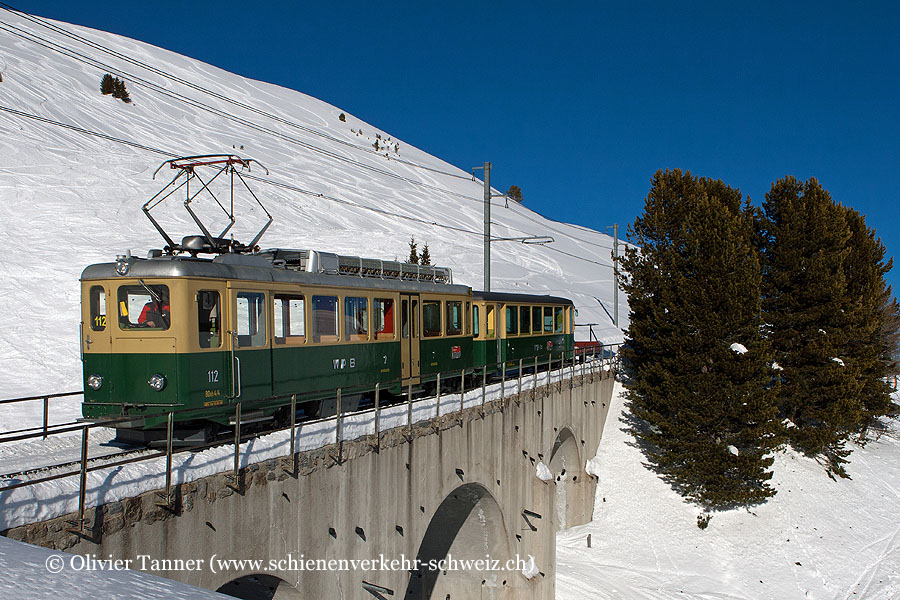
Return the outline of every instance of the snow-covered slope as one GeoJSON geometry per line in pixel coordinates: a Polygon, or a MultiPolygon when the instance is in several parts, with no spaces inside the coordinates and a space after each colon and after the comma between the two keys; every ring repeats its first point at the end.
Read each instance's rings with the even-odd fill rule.
{"type": "MultiPolygon", "coordinates": [[[[267,178],[311,193],[251,182],[276,221],[261,242],[262,247],[312,248],[352,255],[404,259],[412,236],[429,246],[434,263],[454,269],[454,282],[482,289],[482,181],[473,181],[470,174],[357,119],[338,108],[298,92],[234,75],[200,62],[134,40],[61,23],[50,23],[118,53],[114,55],[14,14],[4,12],[0,32],[4,58],[0,92],[0,238],[4,241],[0,270],[0,398],[78,389],[82,387],[78,349],[78,276],[85,265],[110,260],[127,249],[140,256],[164,243],[140,209],[173,173],[151,174],[168,155],[112,140],[123,140],[176,155],[234,153],[255,159],[270,169],[267,178]],[[99,94],[100,79],[107,70],[125,79],[133,104],[99,94]],[[209,94],[178,80],[207,88],[209,94]]],[[[492,207],[493,234],[499,237],[552,236],[556,242],[545,247],[507,242],[492,245],[492,289],[572,297],[578,307],[578,323],[599,323],[593,330],[603,342],[621,339],[600,301],[612,313],[611,238],[594,230],[550,221],[520,205],[496,197],[492,207]]],[[[177,200],[169,206],[167,225],[179,236],[197,232],[177,200]]],[[[259,209],[233,231],[239,241],[248,242],[261,224],[259,209]]],[[[620,312],[624,328],[627,308],[622,294],[620,312]]],[[[579,338],[588,338],[588,328],[577,328],[579,338]]]]}
{"type": "Polygon", "coordinates": [[[854,479],[834,481],[826,476],[823,465],[790,451],[776,453],[773,480],[777,495],[764,504],[749,511],[742,509],[713,513],[706,530],[697,528],[698,507],[688,504],[644,464],[646,460],[620,419],[624,408],[621,388],[618,384],[596,460],[599,482],[593,522],[557,535],[557,598],[561,600],[606,599],[610,600],[739,599],[771,600],[838,599],[894,600],[900,597],[900,435],[896,420],[879,439],[853,451],[848,469],[854,479]],[[587,547],[587,535],[591,535],[591,548],[587,547]]]}

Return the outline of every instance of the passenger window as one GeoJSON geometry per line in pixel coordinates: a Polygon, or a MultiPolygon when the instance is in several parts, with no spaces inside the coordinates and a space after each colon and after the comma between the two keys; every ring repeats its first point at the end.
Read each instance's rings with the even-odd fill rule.
{"type": "Polygon", "coordinates": [[[563,308],[559,307],[554,307],[555,323],[555,328],[554,332],[558,334],[559,333],[563,333],[564,329],[564,321],[563,308]]]}
{"type": "Polygon", "coordinates": [[[305,341],[305,298],[301,296],[282,296],[274,297],[273,304],[274,334],[274,343],[283,344],[289,341],[301,343],[305,341]]]}
{"type": "Polygon", "coordinates": [[[442,332],[441,321],[441,303],[438,301],[422,301],[423,315],[423,337],[433,337],[440,336],[442,332]]]}
{"type": "Polygon", "coordinates": [[[532,307],[532,330],[536,335],[542,332],[542,307],[532,307]]]}
{"type": "Polygon", "coordinates": [[[102,286],[92,286],[89,294],[90,316],[90,326],[93,331],[101,331],[105,330],[107,325],[106,294],[102,286]]]}
{"type": "Polygon", "coordinates": [[[166,285],[128,285],[119,287],[118,292],[119,316],[119,325],[122,330],[128,330],[138,328],[146,329],[167,330],[170,325],[169,291],[166,285]]]}
{"type": "Polygon", "coordinates": [[[511,306],[506,306],[505,312],[506,322],[506,333],[508,336],[517,334],[518,330],[518,311],[517,307],[511,306]]]}
{"type": "Polygon", "coordinates": [[[474,338],[479,336],[479,305],[473,305],[472,310],[473,335],[474,338]]]}
{"type": "Polygon", "coordinates": [[[265,293],[239,292],[236,298],[237,334],[238,347],[255,347],[267,345],[265,309],[265,293]]]}
{"type": "Polygon", "coordinates": [[[367,298],[361,297],[345,297],[344,325],[345,340],[350,341],[358,341],[368,339],[368,313],[367,298]]]}
{"type": "Polygon", "coordinates": [[[204,348],[218,348],[221,344],[221,329],[219,303],[219,293],[216,291],[201,291],[197,293],[198,316],[198,339],[199,347],[204,348]]]}
{"type": "Polygon", "coordinates": [[[491,339],[495,338],[495,305],[488,305],[486,308],[486,338],[491,339]]]}
{"type": "Polygon", "coordinates": [[[335,296],[312,296],[312,321],[314,341],[338,341],[338,298],[335,296]]]}
{"type": "Polygon", "coordinates": [[[447,334],[449,336],[462,334],[463,321],[462,310],[462,301],[446,301],[447,315],[447,334]]]}
{"type": "Polygon", "coordinates": [[[530,322],[531,318],[530,307],[519,307],[520,321],[520,333],[524,335],[529,333],[530,327],[530,322]]]}
{"type": "Polygon", "coordinates": [[[543,310],[544,320],[544,324],[543,329],[545,333],[553,333],[553,311],[552,307],[544,307],[543,310]]]}
{"type": "Polygon", "coordinates": [[[373,305],[375,324],[375,335],[376,339],[389,339],[394,337],[394,315],[393,311],[394,303],[392,299],[380,299],[376,298],[373,305]]]}

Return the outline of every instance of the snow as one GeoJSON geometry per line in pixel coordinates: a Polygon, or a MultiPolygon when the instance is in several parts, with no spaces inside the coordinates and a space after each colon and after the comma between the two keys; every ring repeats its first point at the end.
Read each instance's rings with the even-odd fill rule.
{"type": "Polygon", "coordinates": [[[730,345],[730,349],[735,352],[739,354],[746,354],[747,352],[747,348],[743,345],[739,343],[735,342],[730,345]]]}
{"type": "Polygon", "coordinates": [[[548,466],[542,461],[539,461],[536,467],[536,476],[541,480],[546,482],[548,481],[552,481],[554,477],[548,466]]]}
{"type": "Polygon", "coordinates": [[[702,509],[687,503],[643,463],[647,462],[621,421],[624,408],[622,388],[617,384],[608,422],[597,452],[600,473],[593,522],[557,534],[557,600],[582,600],[587,597],[613,600],[674,599],[703,600],[714,598],[792,600],[861,598],[885,600],[900,598],[900,525],[896,517],[900,508],[900,427],[893,421],[887,433],[863,447],[855,447],[848,466],[852,479],[832,481],[820,463],[787,450],[776,453],[772,484],[779,493],[765,504],[754,508],[712,512],[708,527],[702,531],[696,524],[702,509]],[[586,536],[592,535],[592,548],[587,548],[586,536]]]}
{"type": "Polygon", "coordinates": [[[5,566],[0,574],[0,597],[18,600],[44,600],[57,597],[61,594],[72,600],[93,600],[100,598],[114,600],[140,598],[165,598],[169,600],[222,600],[231,597],[139,571],[119,569],[115,570],[96,570],[84,568],[83,557],[53,551],[0,536],[0,565],[5,566]]]}
{"type": "MultiPolygon", "coordinates": [[[[483,288],[483,184],[467,171],[430,155],[339,108],[295,91],[248,79],[135,40],[63,23],[54,24],[154,67],[155,73],[36,25],[15,14],[5,13],[4,19],[12,25],[102,61],[110,69],[93,67],[2,31],[5,67],[0,93],[0,238],[5,241],[0,275],[0,399],[83,389],[79,345],[79,276],[85,265],[110,261],[130,248],[136,257],[165,244],[140,208],[172,175],[168,169],[153,178],[154,171],[168,156],[92,136],[23,116],[29,114],[180,155],[234,152],[261,162],[271,174],[254,167],[251,174],[310,193],[254,181],[248,182],[276,220],[259,243],[264,247],[309,248],[349,255],[388,259],[405,258],[410,237],[428,245],[435,264],[453,268],[454,283],[483,288]],[[98,93],[101,76],[111,69],[120,69],[134,103],[129,105],[98,93]],[[400,146],[400,152],[374,153],[372,145],[378,136],[400,146]],[[190,102],[151,90],[150,83],[188,98],[190,102]],[[176,78],[208,88],[216,97],[179,82],[176,78]],[[229,102],[224,97],[276,116],[279,120],[229,102]]],[[[544,246],[507,242],[492,244],[492,290],[565,296],[575,301],[578,323],[594,323],[593,332],[604,345],[622,341],[622,334],[611,322],[613,292],[610,236],[580,226],[551,221],[518,203],[497,198],[492,208],[492,234],[498,237],[551,236],[556,240],[544,246]]],[[[40,425],[43,403],[0,405],[0,432],[40,425]]],[[[172,198],[153,212],[175,239],[198,231],[181,204],[184,198],[172,198]]],[[[80,416],[80,397],[51,400],[50,423],[70,422],[80,416]]],[[[263,224],[258,206],[247,221],[239,220],[232,231],[246,244],[263,224]]],[[[621,293],[619,311],[627,328],[627,301],[621,293]]],[[[576,338],[588,340],[589,327],[576,327],[576,338]]],[[[195,210],[203,210],[204,195],[193,203],[195,210]]]]}
{"type": "Polygon", "coordinates": [[[832,360],[838,364],[839,366],[844,367],[845,365],[844,361],[841,359],[837,357],[833,357],[832,360]]]}
{"type": "MultiPolygon", "coordinates": [[[[261,244],[391,259],[406,257],[410,237],[428,245],[435,263],[453,268],[454,282],[482,288],[482,184],[470,174],[398,139],[401,152],[373,153],[372,143],[383,131],[338,108],[298,92],[248,79],[134,40],[66,24],[59,25],[220,95],[215,97],[7,14],[4,21],[124,70],[132,106],[98,94],[103,71],[2,31],[5,65],[0,93],[0,236],[5,241],[0,278],[0,399],[82,389],[79,349],[79,274],[87,264],[109,261],[129,248],[139,256],[163,243],[139,209],[163,184],[151,174],[169,156],[113,141],[118,138],[179,155],[233,152],[258,160],[272,172],[266,179],[309,192],[250,182],[276,220],[261,244]],[[29,114],[101,133],[109,138],[94,137],[30,118],[29,114]],[[135,75],[189,98],[192,104],[138,84],[135,75]],[[282,122],[223,100],[222,96],[276,114],[282,122]],[[200,101],[220,114],[199,109],[200,101]]],[[[698,508],[685,502],[651,470],[622,425],[623,398],[618,386],[602,441],[585,468],[599,480],[593,522],[558,534],[557,595],[559,599],[859,598],[886,599],[900,597],[900,434],[893,423],[886,434],[853,452],[848,469],[854,479],[831,481],[819,463],[786,450],[775,455],[773,484],[779,494],[753,510],[715,511],[706,530],[697,528],[698,508]]],[[[492,206],[492,232],[498,237],[552,235],[556,242],[545,246],[502,243],[492,246],[492,290],[568,296],[576,303],[578,323],[598,323],[592,330],[604,345],[622,341],[622,333],[609,322],[613,298],[610,236],[578,226],[551,221],[519,204],[500,200],[492,206]]],[[[9,598],[84,597],[161,596],[192,599],[217,596],[146,575],[67,571],[51,577],[44,568],[47,552],[0,538],[0,596],[9,598]]],[[[3,493],[0,529],[73,511],[77,504],[77,477],[3,493]]],[[[88,506],[163,486],[160,462],[147,462],[90,473],[88,506]]],[[[64,463],[78,453],[80,439],[71,437],[0,447],[2,473],[31,468],[37,458],[64,463]]],[[[179,482],[231,469],[232,452],[219,448],[175,461],[173,480],[179,482]]],[[[40,425],[43,404],[0,405],[0,432],[40,425]]],[[[241,449],[241,464],[285,455],[289,435],[283,432],[246,443],[241,449]]],[[[296,439],[301,450],[333,442],[334,421],[303,425],[296,439]]],[[[80,417],[79,397],[50,400],[52,424],[80,417]]],[[[459,397],[416,403],[414,421],[450,411],[459,397]]],[[[160,219],[177,236],[196,232],[186,212],[173,210],[160,219]]],[[[373,431],[370,412],[344,421],[345,440],[373,431]]],[[[117,451],[101,432],[92,433],[91,456],[117,451]]],[[[261,225],[252,221],[235,227],[237,239],[247,242],[261,225]]],[[[406,405],[387,418],[394,425],[405,422],[406,405]]],[[[628,309],[624,293],[618,309],[626,329],[628,309]]],[[[588,339],[587,327],[575,330],[578,340],[588,339]]]]}
{"type": "Polygon", "coordinates": [[[527,579],[531,579],[540,574],[540,571],[535,562],[534,556],[530,555],[528,561],[522,571],[523,576],[527,579]]]}

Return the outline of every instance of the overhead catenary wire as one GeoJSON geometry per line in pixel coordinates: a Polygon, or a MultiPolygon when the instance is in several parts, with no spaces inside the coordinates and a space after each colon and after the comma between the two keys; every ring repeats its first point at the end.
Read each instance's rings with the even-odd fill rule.
{"type": "MultiPolygon", "coordinates": [[[[464,199],[481,202],[479,198],[409,178],[385,169],[373,166],[267,128],[222,110],[164,88],[152,82],[123,71],[45,38],[0,20],[0,29],[36,44],[98,69],[114,72],[138,85],[213,114],[239,123],[266,134],[272,135],[335,159],[390,177],[464,199]]],[[[346,141],[292,122],[189,82],[171,74],[80,36],[39,18],[24,13],[0,1],[0,7],[56,32],[139,66],[241,107],[309,132],[342,143],[346,141]]],[[[261,182],[340,203],[398,218],[473,235],[482,236],[481,232],[373,208],[291,185],[259,178],[261,182]]],[[[181,156],[175,153],[46,118],[7,107],[0,107],[6,112],[56,126],[171,157],[181,156]]],[[[604,266],[608,265],[554,248],[550,250],[584,261],[604,266]]],[[[468,179],[470,177],[443,171],[435,171],[443,174],[468,179]]],[[[583,243],[600,247],[604,246],[582,239],[574,238],[583,243]]],[[[390,159],[416,167],[431,168],[395,159],[390,159]]],[[[367,148],[363,148],[346,142],[349,147],[370,152],[367,148]]],[[[524,218],[546,227],[530,216],[522,214],[524,218]]],[[[531,235],[528,231],[506,226],[510,229],[531,235]]],[[[564,233],[551,227],[555,232],[564,233]]]]}
{"type": "MultiPolygon", "coordinates": [[[[483,237],[483,232],[404,214],[368,206],[334,196],[306,189],[296,185],[271,179],[245,174],[244,177],[268,185],[367,211],[390,217],[395,218],[479,237],[483,237]]],[[[31,120],[120,144],[172,158],[176,158],[182,155],[170,151],[134,142],[121,138],[74,125],[58,121],[23,111],[0,105],[0,111],[31,120]]],[[[611,265],[579,256],[550,246],[541,246],[547,249],[582,261],[603,266],[611,265]]],[[[530,233],[510,226],[494,223],[524,233],[530,233]]]]}
{"type": "MultiPolygon", "coordinates": [[[[34,15],[30,14],[0,1],[0,8],[19,15],[31,22],[105,53],[145,69],[176,82],[231,104],[292,127],[352,148],[356,150],[380,156],[380,152],[365,146],[361,146],[311,127],[300,124],[285,118],[184,79],[174,74],[87,38],[34,15]]],[[[389,159],[412,167],[451,177],[468,180],[470,176],[465,174],[449,172],[405,159],[396,157],[389,159]]],[[[29,32],[36,37],[41,38],[36,34],[29,32]]]]}

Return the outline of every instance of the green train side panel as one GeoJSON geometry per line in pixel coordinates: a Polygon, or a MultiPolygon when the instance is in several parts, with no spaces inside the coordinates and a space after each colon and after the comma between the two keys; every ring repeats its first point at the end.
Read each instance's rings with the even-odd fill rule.
{"type": "Polygon", "coordinates": [[[498,339],[490,340],[474,340],[473,345],[473,366],[478,370],[487,365],[495,368],[497,361],[497,353],[498,339]]]}
{"type": "Polygon", "coordinates": [[[464,369],[471,369],[473,354],[473,338],[437,338],[431,339],[425,338],[420,340],[419,354],[420,358],[420,375],[427,377],[438,373],[450,375],[457,374],[464,369]]]}
{"type": "Polygon", "coordinates": [[[400,342],[371,344],[366,343],[328,346],[296,347],[276,347],[273,353],[274,392],[276,396],[294,393],[302,390],[323,391],[317,397],[333,396],[337,388],[373,387],[376,382],[391,382],[400,378],[401,352],[400,342]]]}

